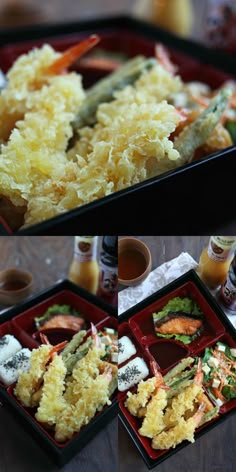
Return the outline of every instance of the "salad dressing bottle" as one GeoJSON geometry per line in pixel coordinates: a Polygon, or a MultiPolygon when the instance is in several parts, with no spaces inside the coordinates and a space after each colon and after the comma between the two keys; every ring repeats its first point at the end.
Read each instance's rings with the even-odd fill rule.
{"type": "Polygon", "coordinates": [[[74,256],[69,268],[68,278],[73,282],[81,287],[94,294],[98,293],[97,292],[99,280],[99,267],[97,259],[98,240],[98,236],[75,236],[74,241],[74,256]]]}
{"type": "Polygon", "coordinates": [[[135,17],[139,17],[143,20],[144,19],[153,23],[158,26],[179,36],[185,37],[189,37],[191,36],[193,21],[193,7],[192,0],[136,0],[133,11],[135,17]]]}
{"type": "Polygon", "coordinates": [[[224,283],[226,279],[227,275],[233,256],[233,250],[236,240],[236,236],[211,236],[209,240],[208,246],[204,248],[200,256],[197,272],[199,276],[207,286],[211,289],[215,289],[224,283]]]}
{"type": "Polygon", "coordinates": [[[192,4],[191,0],[154,0],[154,20],[156,24],[169,31],[183,37],[189,37],[191,34],[193,18],[193,11],[192,4]]]}
{"type": "Polygon", "coordinates": [[[98,296],[102,297],[105,301],[115,306],[117,305],[118,299],[118,236],[103,236],[102,243],[102,250],[99,264],[100,272],[99,279],[98,296]]]}
{"type": "Polygon", "coordinates": [[[229,268],[228,274],[224,284],[221,286],[220,293],[220,300],[223,304],[231,313],[232,314],[236,314],[236,249],[234,255],[234,256],[229,268]]]}

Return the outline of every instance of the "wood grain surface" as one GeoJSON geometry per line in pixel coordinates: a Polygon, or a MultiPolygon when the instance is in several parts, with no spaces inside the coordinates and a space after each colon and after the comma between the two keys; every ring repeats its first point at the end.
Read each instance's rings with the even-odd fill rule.
{"type": "Polygon", "coordinates": [[[106,0],[89,0],[85,1],[69,0],[42,0],[39,2],[36,0],[1,0],[0,9],[0,27],[12,27],[36,24],[55,23],[62,23],[72,21],[80,21],[84,19],[95,18],[126,13],[130,13],[135,2],[134,0],[124,0],[117,2],[106,0]]]}
{"type": "MultiPolygon", "coordinates": [[[[46,236],[36,237],[8,237],[0,236],[0,270],[15,266],[30,270],[34,279],[33,294],[52,286],[57,280],[67,276],[69,265],[73,255],[73,237],[50,237],[46,236]]],[[[4,405],[0,410],[0,439],[1,449],[0,472],[56,472],[58,469],[30,435],[22,427],[17,418],[4,405]]],[[[106,426],[66,465],[59,470],[66,472],[96,472],[117,472],[118,468],[117,453],[117,417],[106,426]]],[[[101,240],[99,239],[99,251],[101,240]]]]}

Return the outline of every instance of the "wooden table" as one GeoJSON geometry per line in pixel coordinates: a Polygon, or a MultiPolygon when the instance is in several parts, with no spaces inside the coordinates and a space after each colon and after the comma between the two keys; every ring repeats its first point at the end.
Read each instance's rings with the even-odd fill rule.
{"type": "MultiPolygon", "coordinates": [[[[235,415],[234,415],[198,439],[194,444],[190,444],[177,453],[163,462],[152,470],[160,472],[168,472],[172,471],[177,472],[233,472],[235,469],[235,415]]],[[[164,262],[172,259],[179,255],[182,251],[187,252],[197,261],[204,246],[208,243],[209,236],[197,236],[193,237],[183,236],[139,236],[150,248],[152,255],[153,265],[152,270],[164,262]]],[[[139,453],[122,424],[119,423],[119,472],[145,472],[148,470],[139,453]]],[[[123,288],[119,286],[119,291],[123,288]]]]}
{"type": "MultiPolygon", "coordinates": [[[[66,277],[73,252],[73,237],[2,237],[0,239],[0,270],[14,265],[32,271],[34,278],[33,292],[35,293],[48,287],[53,284],[59,279],[66,277]]],[[[23,430],[16,417],[4,407],[0,407],[0,437],[1,451],[0,468],[1,472],[57,472],[57,468],[29,434],[23,430]]],[[[59,470],[65,472],[109,472],[118,470],[117,449],[117,419],[114,419],[96,435],[94,439],[87,445],[66,465],[59,470]]]]}
{"type": "Polygon", "coordinates": [[[39,2],[36,0],[1,0],[0,11],[0,27],[8,27],[23,26],[35,24],[56,23],[62,23],[72,21],[79,21],[90,18],[95,18],[130,13],[134,4],[134,0],[123,0],[118,2],[114,2],[107,0],[88,0],[85,2],[79,2],[76,0],[49,0],[42,0],[39,2]]]}

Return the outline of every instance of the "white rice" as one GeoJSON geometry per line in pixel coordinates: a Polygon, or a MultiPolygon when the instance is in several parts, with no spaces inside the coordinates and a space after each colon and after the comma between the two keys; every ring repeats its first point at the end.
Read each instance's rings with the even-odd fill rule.
{"type": "Polygon", "coordinates": [[[20,372],[25,371],[29,369],[31,352],[28,348],[23,348],[8,359],[4,363],[0,365],[0,380],[4,385],[8,386],[14,383],[18,378],[20,372]]]}
{"type": "Polygon", "coordinates": [[[119,337],[118,346],[119,351],[118,356],[118,364],[120,364],[124,362],[132,356],[137,353],[135,346],[128,336],[124,336],[120,338],[119,337]]]}
{"type": "Polygon", "coordinates": [[[8,334],[6,334],[0,338],[0,364],[7,360],[9,358],[21,349],[22,349],[22,347],[18,340],[12,335],[8,334]]]}
{"type": "Polygon", "coordinates": [[[124,391],[130,388],[138,383],[143,379],[149,375],[149,370],[147,365],[143,359],[139,357],[136,357],[124,366],[120,368],[119,367],[118,378],[118,387],[119,391],[124,391]]]}

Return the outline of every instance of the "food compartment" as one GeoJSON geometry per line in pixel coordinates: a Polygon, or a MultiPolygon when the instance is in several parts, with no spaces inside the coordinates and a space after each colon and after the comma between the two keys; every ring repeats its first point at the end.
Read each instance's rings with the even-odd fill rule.
{"type": "Polygon", "coordinates": [[[38,343],[42,343],[42,337],[41,339],[42,334],[46,337],[50,344],[55,345],[56,345],[64,341],[70,341],[74,335],[76,331],[65,328],[47,328],[49,329],[45,329],[42,333],[41,331],[37,331],[32,334],[32,338],[36,340],[38,343]]]}
{"type": "MultiPolygon", "coordinates": [[[[78,437],[86,431],[87,425],[83,423],[76,431],[67,438],[60,440],[55,437],[54,426],[50,424],[46,425],[47,421],[36,417],[36,415],[40,408],[48,409],[48,414],[52,418],[55,413],[53,402],[60,402],[62,398],[62,394],[60,385],[65,374],[60,367],[52,367],[52,362],[55,362],[55,357],[51,357],[50,351],[46,357],[47,366],[44,370],[43,375],[41,380],[43,388],[48,384],[48,395],[52,397],[50,401],[46,400],[46,404],[42,408],[42,395],[39,403],[26,406],[22,398],[27,398],[24,391],[20,395],[24,395],[19,397],[19,390],[16,395],[15,389],[17,383],[10,385],[6,390],[8,400],[21,415],[28,418],[34,430],[44,436],[58,448],[63,449],[71,446],[78,437]],[[44,376],[51,368],[50,375],[44,376]],[[51,389],[53,385],[53,393],[51,389]]],[[[105,404],[101,411],[95,409],[94,413],[89,422],[89,427],[96,423],[116,402],[117,394],[114,381],[115,377],[115,363],[108,357],[106,351],[106,358],[103,359],[105,362],[100,373],[106,375],[106,371],[108,361],[112,367],[112,391],[109,397],[111,405],[105,404]]],[[[111,317],[107,317],[103,324],[104,326],[100,323],[100,328],[102,328],[115,325],[116,320],[111,317]]],[[[83,355],[88,352],[90,345],[85,344],[92,331],[88,331],[81,343],[85,348],[83,355]]],[[[72,352],[64,361],[67,370],[72,371],[71,361],[73,354],[72,352]],[[66,363],[66,359],[69,359],[69,363],[66,363]]],[[[65,405],[63,402],[63,408],[70,408],[71,402],[70,397],[65,397],[65,405]]],[[[87,401],[89,401],[89,390],[85,392],[85,403],[82,408],[86,408],[86,396],[88,394],[87,401]]],[[[52,348],[52,352],[63,353],[64,346],[60,346],[60,349],[56,351],[52,348]]],[[[105,388],[102,383],[100,389],[105,388]]],[[[78,413],[78,416],[82,417],[82,413],[78,413]]],[[[76,365],[77,357],[73,364],[76,365]]],[[[39,353],[39,359],[43,356],[39,353]]],[[[39,385],[39,394],[41,387],[39,385]]],[[[72,397],[75,394],[71,392],[72,397]]],[[[41,414],[45,416],[46,412],[41,414]]],[[[89,375],[87,375],[89,382],[89,375]]],[[[35,395],[37,396],[37,389],[35,395]]],[[[77,400],[80,401],[79,397],[77,400]]],[[[99,389],[99,384],[97,388],[99,389]]],[[[43,371],[43,363],[42,368],[43,371]]]]}
{"type": "Polygon", "coordinates": [[[167,339],[173,339],[179,341],[193,353],[198,349],[207,346],[215,340],[225,332],[224,326],[215,312],[214,309],[194,282],[189,281],[160,298],[159,298],[130,318],[129,322],[131,329],[135,330],[136,335],[142,344],[148,344],[152,343],[158,339],[162,339],[163,333],[167,339]],[[156,336],[153,315],[153,313],[159,313],[166,307],[169,302],[176,298],[187,298],[192,300],[200,310],[201,314],[196,319],[201,321],[200,328],[196,328],[199,324],[195,322],[195,316],[188,319],[188,312],[186,321],[180,327],[184,329],[183,336],[178,333],[179,329],[177,322],[179,318],[182,322],[181,316],[186,318],[185,313],[175,312],[170,308],[167,314],[160,319],[161,323],[164,319],[169,324],[164,328],[166,333],[165,335],[162,330],[161,337],[156,336]],[[176,338],[172,336],[177,325],[176,338]]]}
{"type": "Polygon", "coordinates": [[[154,450],[151,446],[151,441],[150,439],[139,434],[139,430],[142,423],[141,419],[135,416],[131,415],[125,406],[126,395],[122,397],[119,402],[119,408],[125,420],[125,425],[132,437],[136,445],[138,445],[139,449],[142,448],[148,456],[150,458],[153,460],[158,459],[165,455],[167,451],[165,450],[160,451],[154,450]]]}
{"type": "MultiPolygon", "coordinates": [[[[198,437],[199,432],[216,422],[220,414],[216,409],[213,403],[203,390],[201,395],[195,391],[195,386],[191,391],[191,381],[195,378],[197,384],[198,378],[196,358],[188,359],[183,359],[164,374],[161,380],[157,375],[157,382],[162,382],[169,387],[169,390],[162,390],[162,394],[156,404],[156,419],[159,419],[161,425],[162,418],[161,411],[168,417],[167,411],[171,406],[171,402],[187,388],[189,392],[185,400],[176,405],[173,405],[173,411],[177,418],[178,414],[184,416],[184,420],[188,422],[189,414],[187,404],[193,403],[193,415],[196,415],[196,426],[194,432],[194,440],[198,437]],[[163,399],[163,395],[167,395],[167,405],[163,399]],[[200,405],[204,403],[204,410],[202,413],[200,405]],[[183,366],[182,371],[178,368],[181,364],[183,366]],[[205,412],[208,416],[208,420],[206,420],[205,412]],[[201,425],[200,420],[202,423],[204,419],[205,423],[201,425]],[[173,395],[171,400],[168,396],[173,395]]],[[[154,430],[156,423],[152,421],[150,417],[144,429],[142,429],[147,417],[142,417],[143,413],[141,407],[141,415],[135,416],[130,412],[125,404],[127,397],[125,394],[120,400],[119,405],[122,416],[123,423],[140,449],[141,448],[143,455],[154,461],[161,460],[162,456],[166,456],[190,444],[185,437],[178,443],[177,439],[181,434],[182,428],[181,424],[176,434],[176,445],[163,449],[166,439],[164,438],[159,441],[163,448],[155,449],[151,437],[148,437],[143,433],[155,435],[154,430]]],[[[149,397],[149,401],[155,401],[156,390],[149,397]]],[[[178,428],[180,417],[175,423],[178,428]]],[[[137,387],[131,392],[137,394],[137,387]]],[[[155,375],[154,369],[149,378],[155,375]]],[[[165,419],[166,427],[169,419],[165,419]]],[[[136,407],[137,403],[135,402],[132,407],[136,407]]]]}
{"type": "Polygon", "coordinates": [[[122,33],[117,29],[107,31],[98,29],[94,24],[93,31],[83,32],[64,35],[59,34],[52,37],[46,36],[42,38],[34,40],[28,40],[23,42],[11,43],[1,46],[0,50],[1,68],[5,73],[9,69],[20,55],[26,53],[35,47],[42,47],[45,43],[49,44],[58,51],[62,52],[78,43],[92,34],[98,34],[100,38],[99,43],[73,64],[70,68],[82,74],[83,78],[84,86],[90,86],[103,77],[117,68],[130,58],[136,55],[142,54],[147,57],[155,56],[155,47],[156,43],[160,42],[165,45],[171,60],[178,68],[177,72],[185,82],[196,80],[200,77],[202,81],[214,88],[218,87],[227,80],[234,78],[233,74],[226,72],[184,52],[177,49],[170,43],[166,45],[160,40],[153,39],[124,28],[122,29],[122,33]]]}
{"type": "Polygon", "coordinates": [[[0,386],[7,389],[10,385],[14,384],[18,377],[20,369],[27,370],[30,360],[30,352],[33,348],[38,347],[38,343],[29,337],[22,331],[16,333],[14,328],[8,320],[0,326],[0,386]]]}
{"type": "MultiPolygon", "coordinates": [[[[55,345],[60,343],[64,341],[70,341],[76,333],[76,331],[72,329],[63,328],[62,326],[57,328],[47,328],[42,331],[38,330],[32,334],[32,338],[36,340],[37,342],[42,343],[41,335],[44,334],[47,338],[51,345],[55,345]]],[[[117,320],[112,317],[108,317],[96,324],[96,328],[98,332],[104,328],[109,328],[113,329],[117,331],[117,320]]],[[[86,338],[91,335],[91,326],[87,330],[86,338]]]]}
{"type": "MultiPolygon", "coordinates": [[[[5,387],[0,383],[0,397],[10,408],[17,419],[19,419],[35,440],[59,466],[66,463],[76,454],[115,416],[117,407],[117,370],[116,363],[110,360],[106,353],[103,359],[104,363],[99,364],[101,377],[108,380],[110,405],[106,404],[98,412],[97,405],[87,424],[80,424],[73,433],[60,441],[55,439],[53,424],[46,426],[46,421],[35,417],[38,405],[26,406],[21,397],[15,394],[14,390],[17,385],[17,382],[5,387]]],[[[31,349],[40,347],[41,338],[33,338],[32,317],[37,314],[39,309],[46,309],[53,303],[71,303],[75,309],[83,308],[88,320],[88,328],[82,342],[86,343],[87,339],[91,334],[91,321],[98,331],[107,328],[113,331],[117,326],[117,320],[114,316],[114,308],[105,305],[102,301],[81,289],[67,280],[59,282],[53,286],[19,305],[8,310],[3,316],[4,323],[0,326],[0,337],[6,333],[17,335],[19,333],[28,341],[30,340],[32,344],[24,344],[31,349]],[[20,322],[13,324],[13,319],[20,322]],[[28,332],[23,329],[29,328],[28,332]]],[[[52,383],[51,396],[48,406],[53,408],[54,402],[60,400],[60,372],[63,376],[62,370],[56,370],[53,374],[51,370],[47,376],[47,382],[52,383]]],[[[74,345],[66,356],[64,364],[67,372],[71,372],[78,359],[73,355],[77,346],[74,345]],[[66,359],[70,359],[67,364],[66,359]]],[[[49,339],[55,344],[69,339],[69,333],[53,333],[54,337],[49,339]],[[55,337],[60,334],[61,339],[55,337]]],[[[51,356],[52,352],[47,358],[47,368],[43,374],[43,386],[45,387],[46,380],[45,376],[46,370],[53,369],[49,360],[57,362],[59,356],[55,355],[51,356]]],[[[101,392],[102,388],[89,385],[93,398],[101,392]]],[[[84,356],[89,349],[91,343],[87,343],[82,349],[84,356]]],[[[60,346],[58,351],[52,347],[52,351],[60,352],[67,346],[60,346]]],[[[87,372],[85,372],[87,384],[89,379],[87,372]]]]}
{"type": "MultiPolygon", "coordinates": [[[[194,430],[194,441],[207,432],[235,411],[236,402],[234,398],[220,406],[215,403],[204,381],[202,366],[199,359],[203,358],[205,351],[213,347],[220,342],[224,342],[234,349],[236,345],[235,332],[232,326],[218,304],[197,275],[193,269],[186,273],[159,291],[159,297],[157,301],[155,293],[121,315],[121,320],[125,320],[151,358],[155,354],[156,346],[163,343],[176,343],[186,350],[182,357],[174,363],[164,370],[160,369],[157,375],[157,381],[164,382],[170,389],[164,390],[168,397],[167,407],[171,406],[173,400],[169,400],[169,397],[173,398],[180,394],[180,396],[173,406],[174,413],[179,414],[188,422],[190,412],[187,408],[189,402],[194,401],[194,409],[192,413],[196,415],[199,421],[194,430]],[[191,295],[204,313],[207,322],[207,326],[200,336],[190,344],[185,345],[176,340],[155,337],[154,330],[150,332],[152,311],[159,310],[174,296],[185,296],[191,295]],[[180,409],[185,409],[183,414],[180,409]]],[[[127,392],[119,399],[120,417],[122,422],[149,468],[153,468],[171,455],[191,443],[188,439],[184,438],[178,443],[162,449],[160,446],[164,447],[162,440],[158,439],[155,445],[158,449],[154,449],[151,437],[143,436],[144,430],[140,430],[143,424],[142,416],[148,412],[141,409],[138,414],[142,417],[135,416],[135,411],[128,410],[128,402],[125,407],[127,392]]],[[[161,420],[162,416],[157,408],[161,404],[158,399],[155,409],[156,418],[161,420]]],[[[155,377],[155,364],[150,364],[150,378],[155,377]]],[[[176,424],[181,427],[178,434],[185,430],[181,425],[179,418],[176,424]]],[[[130,393],[138,394],[138,385],[130,393]]],[[[163,407],[161,411],[167,412],[167,408],[163,407]]],[[[134,405],[137,405],[137,398],[135,397],[134,405]]]]}
{"type": "Polygon", "coordinates": [[[161,372],[164,373],[178,363],[181,359],[190,355],[190,350],[180,342],[169,340],[161,339],[151,343],[146,347],[146,349],[156,362],[159,367],[161,372]]]}
{"type": "Polygon", "coordinates": [[[152,359],[149,354],[136,338],[129,327],[128,323],[122,323],[118,329],[118,360],[122,355],[122,362],[118,363],[118,372],[119,397],[121,398],[127,390],[132,391],[136,388],[137,383],[142,379],[146,379],[151,374],[150,362],[152,359]]]}
{"type": "MultiPolygon", "coordinates": [[[[108,316],[108,313],[80,296],[68,290],[63,290],[40,303],[35,305],[34,306],[19,314],[12,319],[12,324],[16,332],[24,330],[28,335],[34,337],[35,339],[39,339],[39,330],[36,325],[35,318],[41,318],[46,313],[48,309],[58,305],[60,306],[55,314],[59,312],[60,314],[60,307],[65,305],[70,307],[72,311],[75,310],[78,315],[76,315],[75,320],[66,318],[62,310],[62,318],[55,317],[56,323],[57,324],[56,328],[62,328],[66,323],[67,331],[67,339],[74,331],[74,334],[81,329],[90,329],[92,322],[95,326],[108,316]]],[[[44,324],[42,327],[47,325],[44,324]]]]}
{"type": "Polygon", "coordinates": [[[202,351],[197,354],[202,358],[204,375],[203,384],[208,396],[213,403],[218,406],[221,414],[224,414],[230,411],[236,407],[236,341],[229,333],[225,333],[215,342],[202,351]]]}
{"type": "MultiPolygon", "coordinates": [[[[0,53],[1,66],[5,73],[20,54],[27,52],[33,47],[38,47],[47,42],[59,51],[63,51],[91,34],[98,34],[102,39],[95,48],[75,63],[71,69],[82,74],[85,88],[89,87],[110,72],[116,61],[122,62],[129,58],[139,54],[149,57],[155,55],[155,45],[159,38],[156,31],[146,37],[142,27],[137,26],[130,20],[116,23],[111,21],[108,31],[96,22],[92,22],[86,31],[82,30],[78,33],[79,27],[62,32],[52,33],[53,29],[43,32],[41,38],[38,32],[35,39],[31,39],[23,42],[18,38],[11,37],[6,44],[1,46],[0,53]],[[104,52],[105,59],[103,65],[101,59],[104,52]],[[91,58],[94,61],[91,65],[91,58]]],[[[121,190],[113,202],[113,195],[105,197],[96,202],[75,209],[48,221],[37,224],[25,229],[19,229],[20,233],[28,234],[34,232],[38,234],[49,234],[48,231],[62,231],[65,224],[73,229],[77,223],[78,216],[88,223],[98,211],[107,212],[108,220],[113,222],[113,214],[117,215],[122,205],[122,198],[125,198],[126,205],[133,210],[133,204],[138,204],[137,195],[141,195],[142,204],[148,206],[149,197],[145,181],[136,186],[132,186],[135,193],[135,203],[132,199],[129,189],[121,190]]],[[[218,67],[207,64],[210,60],[208,51],[208,59],[192,45],[185,47],[184,43],[178,45],[178,50],[172,38],[164,37],[160,33],[160,40],[165,45],[170,54],[170,58],[178,67],[177,73],[186,81],[201,79],[213,88],[218,87],[223,84],[226,80],[234,78],[233,74],[220,70],[220,61],[218,67]]],[[[155,192],[161,192],[160,178],[162,181],[162,175],[148,184],[159,188],[157,189],[153,187],[149,189],[151,201],[155,192]]],[[[188,165],[187,172],[198,176],[198,166],[194,162],[188,165]]],[[[175,183],[173,177],[172,188],[175,184],[177,190],[187,186],[182,184],[180,172],[175,183]],[[180,188],[178,182],[181,182],[180,188]]],[[[169,180],[177,173],[173,170],[165,181],[170,184],[169,180]]],[[[195,179],[191,178],[191,185],[194,186],[195,179]]],[[[221,150],[216,160],[220,160],[221,150]]],[[[199,209],[199,200],[195,206],[199,209]]],[[[199,176],[195,180],[199,182],[199,176]]],[[[217,163],[210,165],[217,166],[217,163]]],[[[186,176],[183,176],[185,182],[186,176]]]]}
{"type": "Polygon", "coordinates": [[[22,416],[27,418],[36,433],[40,434],[44,441],[48,439],[53,446],[59,449],[66,449],[71,447],[75,441],[78,442],[81,435],[82,437],[88,426],[91,428],[96,425],[100,418],[104,416],[112,406],[116,405],[116,392],[114,392],[110,398],[111,402],[111,405],[105,405],[101,411],[97,411],[87,425],[82,426],[79,431],[74,433],[69,439],[60,442],[55,439],[55,435],[52,426],[46,427],[35,418],[35,415],[37,411],[37,407],[33,408],[24,407],[16,397],[14,391],[15,385],[12,385],[7,388],[6,392],[9,397],[8,399],[13,406],[22,416]]]}

